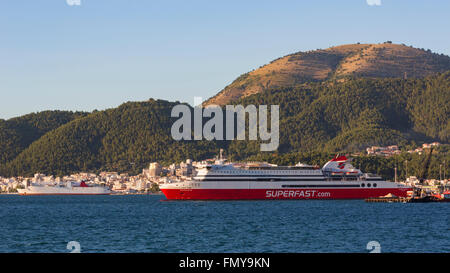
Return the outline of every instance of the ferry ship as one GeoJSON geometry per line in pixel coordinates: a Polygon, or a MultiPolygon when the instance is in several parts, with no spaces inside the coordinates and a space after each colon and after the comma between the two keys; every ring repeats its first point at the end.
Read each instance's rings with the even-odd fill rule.
{"type": "Polygon", "coordinates": [[[226,164],[222,161],[215,162],[217,164],[207,165],[199,168],[197,173],[193,179],[174,183],[161,184],[160,188],[168,200],[251,200],[274,199],[363,199],[371,197],[377,197],[392,194],[399,197],[405,197],[412,188],[399,183],[385,181],[380,176],[364,173],[352,166],[349,159],[344,156],[336,156],[322,167],[299,164],[292,166],[278,166],[266,163],[260,164],[226,164]]]}
{"type": "Polygon", "coordinates": [[[36,184],[28,186],[24,189],[18,189],[19,195],[107,195],[111,194],[110,188],[99,186],[88,186],[85,181],[83,181],[77,185],[77,183],[71,182],[69,181],[64,184],[48,185],[36,184]]]}

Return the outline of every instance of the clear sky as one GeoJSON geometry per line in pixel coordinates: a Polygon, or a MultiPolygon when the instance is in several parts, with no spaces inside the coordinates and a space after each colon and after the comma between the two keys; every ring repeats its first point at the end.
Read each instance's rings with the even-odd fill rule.
{"type": "Polygon", "coordinates": [[[220,0],[141,1],[134,0],[0,0],[0,118],[5,119],[41,110],[100,110],[117,106],[126,101],[139,101],[154,98],[184,101],[192,104],[195,95],[206,99],[214,95],[240,75],[267,63],[276,58],[295,52],[351,43],[379,43],[387,40],[450,55],[450,1],[424,0],[316,0],[312,1],[220,0]]]}

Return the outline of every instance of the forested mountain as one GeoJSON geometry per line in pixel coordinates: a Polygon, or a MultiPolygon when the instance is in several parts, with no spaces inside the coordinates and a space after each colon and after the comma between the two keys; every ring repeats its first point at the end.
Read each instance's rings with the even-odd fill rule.
{"type": "Polygon", "coordinates": [[[86,115],[87,113],[63,111],[43,111],[45,112],[34,113],[7,120],[0,119],[0,165],[5,163],[13,159],[21,152],[33,142],[49,131],[53,130],[70,121],[79,117],[86,115]]]}
{"type": "Polygon", "coordinates": [[[275,60],[270,63],[250,72],[243,74],[204,104],[207,105],[212,104],[225,105],[237,99],[259,93],[271,89],[281,89],[304,83],[333,80],[338,80],[342,81],[352,77],[377,78],[420,78],[431,74],[450,70],[450,57],[442,54],[435,54],[429,50],[413,48],[414,47],[386,42],[381,44],[351,44],[304,52],[298,52],[275,60]]]}
{"type": "MultiPolygon", "coordinates": [[[[37,172],[60,175],[81,171],[113,171],[139,173],[149,162],[156,161],[167,164],[183,161],[188,158],[196,160],[214,156],[220,148],[225,148],[227,156],[234,160],[265,160],[279,164],[291,164],[301,161],[311,164],[321,164],[333,154],[339,152],[348,153],[364,151],[367,146],[397,144],[404,148],[412,148],[424,142],[437,141],[448,144],[450,139],[450,69],[448,57],[404,46],[386,43],[378,45],[349,45],[311,52],[291,55],[272,62],[283,72],[271,72],[265,76],[275,75],[277,80],[258,89],[226,100],[229,104],[280,105],[280,145],[277,151],[261,153],[258,141],[174,141],[169,130],[176,119],[170,117],[172,108],[179,103],[153,99],[143,102],[128,102],[116,108],[88,113],[77,113],[57,111],[39,113],[8,120],[0,120],[0,176],[30,176],[37,172]],[[290,74],[278,62],[284,59],[284,64],[295,62],[297,74],[290,74]],[[333,68],[319,69],[324,63],[333,68]],[[305,65],[312,65],[309,71],[305,65]],[[393,65],[397,69],[387,68],[393,65]]],[[[392,165],[405,160],[406,156],[387,159],[361,157],[358,164],[371,170],[392,177],[392,165]],[[374,169],[377,166],[385,166],[384,170],[374,169]]],[[[442,148],[431,163],[430,171],[434,176],[444,157],[450,162],[448,148],[442,148]]],[[[255,78],[252,73],[245,76],[243,88],[252,87],[255,78]]],[[[412,161],[411,167],[419,168],[422,158],[417,155],[408,155],[412,161]]]]}
{"type": "MultiPolygon", "coordinates": [[[[253,104],[280,105],[280,143],[279,152],[283,153],[295,151],[311,151],[318,150],[331,152],[346,151],[360,151],[371,145],[407,144],[412,142],[437,141],[448,143],[450,139],[450,72],[426,77],[422,79],[368,79],[362,78],[338,82],[319,83],[266,91],[234,102],[238,104],[253,104]]],[[[253,146],[249,143],[232,143],[229,150],[239,158],[243,158],[257,151],[258,146],[253,146]]]]}
{"type": "Polygon", "coordinates": [[[73,120],[50,132],[34,142],[14,159],[0,169],[2,175],[31,175],[37,172],[60,175],[67,174],[77,171],[101,171],[140,172],[149,162],[156,161],[167,163],[183,161],[187,158],[198,159],[214,155],[217,151],[216,143],[206,141],[182,141],[178,142],[172,139],[170,129],[174,119],[170,118],[172,106],[179,104],[160,100],[150,100],[145,102],[128,102],[116,108],[92,113],[84,117],[73,120]]]}

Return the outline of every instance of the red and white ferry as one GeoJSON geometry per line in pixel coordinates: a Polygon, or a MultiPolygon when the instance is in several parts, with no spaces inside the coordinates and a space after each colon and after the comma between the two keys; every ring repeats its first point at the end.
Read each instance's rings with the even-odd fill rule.
{"type": "Polygon", "coordinates": [[[249,200],[272,199],[360,199],[383,196],[389,193],[399,197],[406,197],[411,188],[399,183],[385,181],[381,177],[369,174],[365,174],[353,167],[345,156],[337,156],[328,162],[322,168],[301,164],[294,166],[278,166],[270,164],[224,164],[222,160],[213,165],[206,165],[200,168],[193,179],[179,182],[162,184],[160,188],[168,200],[249,200]]]}
{"type": "Polygon", "coordinates": [[[109,188],[101,186],[89,186],[83,181],[80,183],[68,181],[64,184],[58,183],[55,185],[47,185],[37,184],[28,186],[24,189],[18,189],[19,195],[108,195],[112,193],[109,188]]]}

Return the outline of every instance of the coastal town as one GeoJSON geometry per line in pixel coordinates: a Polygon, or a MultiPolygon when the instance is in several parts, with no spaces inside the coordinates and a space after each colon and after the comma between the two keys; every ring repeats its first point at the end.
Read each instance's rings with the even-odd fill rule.
{"type": "Polygon", "coordinates": [[[98,174],[82,172],[62,177],[56,177],[52,175],[48,175],[37,173],[32,178],[26,177],[14,177],[8,178],[0,177],[0,193],[17,193],[17,189],[21,189],[32,184],[51,185],[64,184],[67,182],[80,182],[84,181],[87,185],[98,185],[110,188],[113,194],[135,194],[158,193],[159,189],[158,185],[164,183],[169,183],[187,179],[195,175],[195,170],[198,165],[206,164],[212,160],[207,161],[197,162],[188,159],[180,164],[173,164],[167,167],[163,167],[159,163],[155,162],[149,164],[148,168],[142,170],[142,174],[132,176],[127,173],[109,172],[102,172],[98,174]]]}
{"type": "MultiPolygon", "coordinates": [[[[383,147],[379,146],[373,146],[369,147],[366,149],[367,153],[367,155],[374,155],[387,157],[395,155],[401,154],[401,150],[399,149],[398,145],[390,145],[392,146],[387,146],[383,147]]],[[[424,151],[424,149],[429,149],[434,147],[438,147],[442,144],[438,142],[434,142],[432,143],[426,143],[422,144],[422,146],[417,148],[413,150],[408,150],[407,152],[412,154],[413,153],[417,153],[421,155],[424,151]]]]}
{"type": "MultiPolygon", "coordinates": [[[[54,186],[55,185],[62,185],[68,182],[79,183],[83,182],[91,186],[101,186],[110,189],[112,194],[160,194],[159,186],[162,184],[191,180],[197,173],[198,169],[209,164],[214,164],[219,157],[200,161],[195,161],[188,159],[184,162],[167,166],[163,166],[157,162],[152,162],[139,175],[129,175],[128,173],[108,172],[93,173],[81,172],[61,177],[37,173],[32,177],[14,177],[6,178],[0,176],[0,193],[7,194],[17,194],[18,190],[33,184],[54,186]]],[[[421,188],[424,192],[429,193],[437,192],[441,189],[445,189],[450,188],[450,179],[447,178],[444,170],[443,175],[438,179],[426,179],[422,181],[416,176],[409,176],[399,182],[395,176],[395,181],[404,185],[416,188],[421,188]]],[[[375,146],[371,146],[366,149],[367,155],[372,156],[388,157],[402,153],[397,145],[385,146],[387,147],[375,146]]],[[[433,147],[439,147],[441,144],[437,142],[425,143],[420,147],[406,152],[411,153],[423,154],[425,149],[429,149],[433,147]]],[[[263,164],[268,164],[265,162],[259,162],[263,164]]],[[[222,149],[220,156],[222,158],[222,149]]]]}

